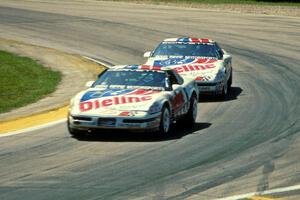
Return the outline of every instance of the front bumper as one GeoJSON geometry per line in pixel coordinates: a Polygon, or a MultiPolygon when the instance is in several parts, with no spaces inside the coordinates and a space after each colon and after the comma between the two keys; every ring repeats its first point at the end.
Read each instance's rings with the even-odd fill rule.
{"type": "Polygon", "coordinates": [[[139,117],[115,117],[87,116],[73,116],[69,115],[68,118],[70,128],[75,128],[80,130],[101,129],[113,129],[134,130],[149,130],[147,129],[155,130],[159,128],[160,120],[160,113],[157,113],[150,116],[144,117],[143,118],[139,117]]]}
{"type": "Polygon", "coordinates": [[[198,90],[200,94],[205,94],[209,93],[214,94],[221,94],[222,92],[223,87],[224,85],[223,81],[217,82],[208,82],[200,81],[202,82],[197,82],[197,84],[198,90]]]}

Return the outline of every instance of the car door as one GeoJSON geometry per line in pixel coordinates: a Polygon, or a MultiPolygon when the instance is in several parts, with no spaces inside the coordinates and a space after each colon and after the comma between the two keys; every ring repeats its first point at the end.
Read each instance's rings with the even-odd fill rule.
{"type": "Polygon", "coordinates": [[[226,80],[228,80],[230,76],[232,68],[231,70],[231,57],[228,53],[227,55],[226,53],[216,42],[215,46],[216,48],[216,52],[220,60],[221,59],[222,59],[224,63],[225,72],[226,76],[226,80]]]}
{"type": "Polygon", "coordinates": [[[184,113],[185,105],[187,104],[188,100],[187,94],[186,93],[181,85],[182,83],[182,81],[178,79],[175,75],[173,71],[169,70],[167,74],[168,74],[168,77],[172,86],[172,93],[173,93],[171,101],[172,106],[173,110],[172,109],[174,117],[176,117],[181,115],[184,113]]]}

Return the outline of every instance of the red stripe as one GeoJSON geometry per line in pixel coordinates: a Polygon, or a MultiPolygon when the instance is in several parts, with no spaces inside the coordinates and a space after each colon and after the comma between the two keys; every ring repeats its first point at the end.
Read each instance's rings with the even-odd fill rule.
{"type": "Polygon", "coordinates": [[[201,42],[200,39],[196,38],[191,38],[192,42],[201,42]]]}
{"type": "Polygon", "coordinates": [[[161,70],[161,67],[157,66],[153,66],[152,69],[155,70],[161,70]]]}
{"type": "Polygon", "coordinates": [[[205,38],[202,38],[201,41],[203,43],[209,43],[209,39],[205,38]]]}
{"type": "Polygon", "coordinates": [[[198,78],[197,76],[195,80],[199,81],[204,79],[204,78],[199,76],[198,78]]]}
{"type": "Polygon", "coordinates": [[[141,64],[140,69],[147,70],[151,69],[150,68],[150,66],[148,65],[142,65],[141,64]]]}

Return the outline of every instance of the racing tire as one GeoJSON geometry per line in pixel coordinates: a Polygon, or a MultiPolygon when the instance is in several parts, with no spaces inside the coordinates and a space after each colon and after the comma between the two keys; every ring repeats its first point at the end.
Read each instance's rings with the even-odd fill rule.
{"type": "Polygon", "coordinates": [[[163,106],[161,113],[161,118],[160,122],[159,131],[160,134],[164,134],[165,135],[169,133],[171,126],[171,115],[170,110],[167,106],[163,106]]]}
{"type": "Polygon", "coordinates": [[[71,128],[70,125],[70,123],[68,119],[67,123],[69,134],[74,137],[82,137],[86,135],[85,131],[79,130],[75,128],[71,128]]]}
{"type": "Polygon", "coordinates": [[[228,92],[228,81],[226,82],[225,83],[223,86],[220,96],[221,98],[225,98],[227,96],[228,92]]]}
{"type": "Polygon", "coordinates": [[[198,104],[197,106],[197,99],[195,95],[193,95],[190,100],[190,106],[188,111],[186,115],[183,120],[184,120],[184,123],[188,125],[194,125],[196,121],[197,115],[197,110],[198,112],[197,108],[198,104]]]}
{"type": "Polygon", "coordinates": [[[230,75],[228,82],[228,90],[230,90],[232,85],[232,69],[230,75]]]}

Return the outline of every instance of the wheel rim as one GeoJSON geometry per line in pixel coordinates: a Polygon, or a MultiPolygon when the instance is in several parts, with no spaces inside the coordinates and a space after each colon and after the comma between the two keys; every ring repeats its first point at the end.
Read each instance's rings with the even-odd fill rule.
{"type": "Polygon", "coordinates": [[[170,126],[170,115],[168,109],[165,109],[163,113],[163,129],[166,134],[169,130],[170,126]]]}
{"type": "Polygon", "coordinates": [[[196,121],[197,115],[197,101],[195,100],[194,99],[193,103],[192,107],[193,105],[192,110],[193,120],[196,121]]]}

